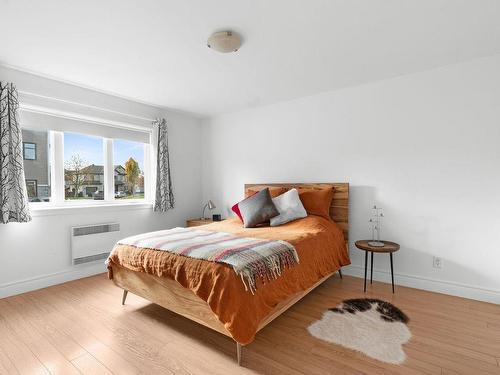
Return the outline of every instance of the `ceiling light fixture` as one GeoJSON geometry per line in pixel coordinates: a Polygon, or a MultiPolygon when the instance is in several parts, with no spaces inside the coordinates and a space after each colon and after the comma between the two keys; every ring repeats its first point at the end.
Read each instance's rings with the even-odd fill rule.
{"type": "Polygon", "coordinates": [[[237,52],[241,45],[241,40],[240,36],[235,33],[231,31],[223,31],[221,32],[215,32],[208,38],[207,43],[208,47],[222,53],[237,52]]]}

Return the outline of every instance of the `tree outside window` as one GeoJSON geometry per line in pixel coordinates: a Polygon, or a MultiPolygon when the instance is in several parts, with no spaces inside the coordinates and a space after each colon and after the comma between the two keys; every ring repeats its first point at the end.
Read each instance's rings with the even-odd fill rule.
{"type": "Polygon", "coordinates": [[[144,163],[145,147],[143,143],[120,139],[113,139],[113,157],[115,165],[114,168],[115,174],[114,183],[115,199],[144,199],[144,163]]]}
{"type": "Polygon", "coordinates": [[[74,198],[78,198],[82,187],[87,176],[85,169],[88,164],[79,154],[73,154],[70,159],[65,162],[65,180],[66,184],[69,188],[66,193],[66,199],[74,198]]]}
{"type": "Polygon", "coordinates": [[[104,153],[103,138],[73,133],[64,133],[64,160],[65,200],[83,199],[94,200],[104,200],[104,153]]]}
{"type": "Polygon", "coordinates": [[[140,173],[141,173],[138,162],[136,161],[131,157],[132,158],[129,158],[125,164],[125,168],[126,178],[129,192],[133,197],[137,191],[140,173]]]}

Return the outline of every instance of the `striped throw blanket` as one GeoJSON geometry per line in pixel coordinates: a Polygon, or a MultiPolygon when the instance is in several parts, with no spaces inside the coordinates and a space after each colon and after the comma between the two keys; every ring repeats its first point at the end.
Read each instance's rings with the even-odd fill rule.
{"type": "Polygon", "coordinates": [[[215,232],[190,228],[176,228],[167,230],[152,232],[130,237],[121,240],[117,243],[168,252],[193,258],[222,263],[232,266],[234,270],[241,278],[246,290],[255,293],[256,287],[256,278],[260,277],[264,282],[278,278],[284,268],[296,265],[299,261],[295,248],[289,243],[284,241],[245,237],[239,237],[229,233],[221,232],[215,232]]]}

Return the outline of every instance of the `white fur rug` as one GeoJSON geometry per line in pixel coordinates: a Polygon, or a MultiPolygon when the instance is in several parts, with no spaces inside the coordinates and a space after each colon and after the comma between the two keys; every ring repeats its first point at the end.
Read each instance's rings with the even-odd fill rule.
{"type": "Polygon", "coordinates": [[[345,301],[337,307],[329,310],[324,313],[321,320],[317,321],[308,327],[309,332],[315,337],[328,342],[340,345],[363,353],[368,356],[383,362],[394,364],[400,364],[404,362],[406,357],[402,345],[411,339],[411,333],[407,326],[408,318],[401,310],[389,303],[374,299],[354,299],[345,301]]]}

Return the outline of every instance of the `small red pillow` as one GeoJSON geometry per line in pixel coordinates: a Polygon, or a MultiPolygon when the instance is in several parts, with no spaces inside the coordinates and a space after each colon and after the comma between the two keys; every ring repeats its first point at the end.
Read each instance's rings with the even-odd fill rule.
{"type": "Polygon", "coordinates": [[[239,218],[243,223],[243,219],[238,206],[239,202],[238,203],[234,204],[231,209],[232,209],[232,210],[239,218]]]}

